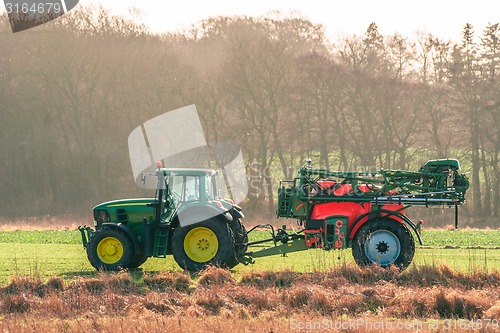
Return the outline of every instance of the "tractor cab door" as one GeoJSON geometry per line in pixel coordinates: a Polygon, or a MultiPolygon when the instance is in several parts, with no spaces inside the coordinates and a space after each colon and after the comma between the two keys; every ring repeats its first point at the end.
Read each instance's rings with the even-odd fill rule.
{"type": "Polygon", "coordinates": [[[202,198],[201,193],[201,178],[197,175],[193,175],[173,174],[169,177],[168,184],[168,195],[169,197],[167,201],[170,203],[169,209],[167,209],[166,214],[169,221],[173,219],[179,211],[185,208],[186,206],[195,204],[201,201],[202,198]]]}
{"type": "Polygon", "coordinates": [[[162,210],[162,221],[167,222],[173,221],[172,220],[175,215],[176,209],[176,207],[173,198],[171,194],[168,186],[167,185],[167,189],[165,192],[165,205],[162,210]]]}

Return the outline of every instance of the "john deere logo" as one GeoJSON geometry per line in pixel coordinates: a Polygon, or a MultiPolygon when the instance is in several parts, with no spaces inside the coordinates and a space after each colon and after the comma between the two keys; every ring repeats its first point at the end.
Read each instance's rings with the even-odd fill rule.
{"type": "Polygon", "coordinates": [[[79,0],[51,0],[47,1],[25,0],[4,0],[4,2],[9,19],[12,30],[15,33],[21,31],[26,30],[53,20],[65,14],[78,4],[79,0]]]}

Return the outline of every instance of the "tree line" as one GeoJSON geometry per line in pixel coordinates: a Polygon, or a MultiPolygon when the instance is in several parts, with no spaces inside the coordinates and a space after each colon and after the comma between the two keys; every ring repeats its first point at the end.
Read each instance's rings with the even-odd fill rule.
{"type": "Polygon", "coordinates": [[[375,23],[370,24],[363,36],[353,35],[337,41],[328,40],[322,27],[302,18],[274,13],[264,17],[214,17],[200,22],[187,31],[158,35],[150,33],[140,21],[113,16],[100,7],[71,12],[58,20],[28,32],[11,34],[6,15],[0,19],[0,105],[1,215],[7,217],[67,214],[82,214],[101,201],[144,194],[134,184],[128,156],[127,137],[131,130],[153,117],[186,105],[196,104],[208,141],[241,144],[251,187],[245,206],[247,213],[259,212],[274,213],[277,181],[280,177],[294,178],[296,169],[310,156],[319,167],[342,170],[365,168],[416,169],[428,159],[453,157],[459,159],[472,181],[465,210],[468,215],[478,218],[498,217],[500,212],[500,27],[497,22],[476,33],[470,24],[465,23],[460,44],[434,37],[431,33],[417,33],[413,36],[381,35],[375,23]]]}

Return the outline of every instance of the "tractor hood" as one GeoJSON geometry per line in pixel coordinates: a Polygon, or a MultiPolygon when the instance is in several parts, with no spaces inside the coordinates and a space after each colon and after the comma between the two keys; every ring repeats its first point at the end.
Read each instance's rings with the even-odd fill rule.
{"type": "Polygon", "coordinates": [[[131,199],[124,199],[116,200],[105,202],[95,206],[92,210],[99,210],[118,209],[123,208],[121,209],[135,208],[133,207],[140,208],[150,208],[147,204],[155,203],[157,199],[153,198],[135,198],[131,199]]]}
{"type": "Polygon", "coordinates": [[[117,223],[126,224],[130,226],[142,224],[143,220],[153,221],[155,216],[155,210],[154,206],[149,204],[157,203],[155,198],[135,198],[133,199],[125,199],[105,202],[98,205],[93,208],[94,221],[94,225],[98,226],[104,223],[117,223]]]}

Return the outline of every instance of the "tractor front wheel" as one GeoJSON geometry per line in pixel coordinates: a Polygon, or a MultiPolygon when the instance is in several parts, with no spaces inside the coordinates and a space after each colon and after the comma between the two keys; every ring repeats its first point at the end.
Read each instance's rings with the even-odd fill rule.
{"type": "Polygon", "coordinates": [[[98,270],[113,271],[128,267],[132,260],[134,255],[134,250],[132,242],[128,236],[125,233],[115,229],[109,228],[101,228],[95,232],[87,245],[87,253],[88,259],[92,266],[98,270]]]}
{"type": "Polygon", "coordinates": [[[413,259],[415,248],[414,240],[409,230],[401,223],[389,218],[380,218],[369,221],[362,226],[360,228],[354,237],[352,245],[352,251],[354,259],[359,266],[378,265],[382,267],[387,267],[391,265],[395,265],[403,269],[407,268],[413,259]]]}
{"type": "Polygon", "coordinates": [[[179,266],[190,271],[198,271],[210,265],[225,267],[230,267],[234,256],[234,240],[232,232],[228,225],[224,222],[215,218],[210,219],[197,224],[184,227],[177,227],[174,232],[172,239],[172,252],[175,259],[179,266]]]}

